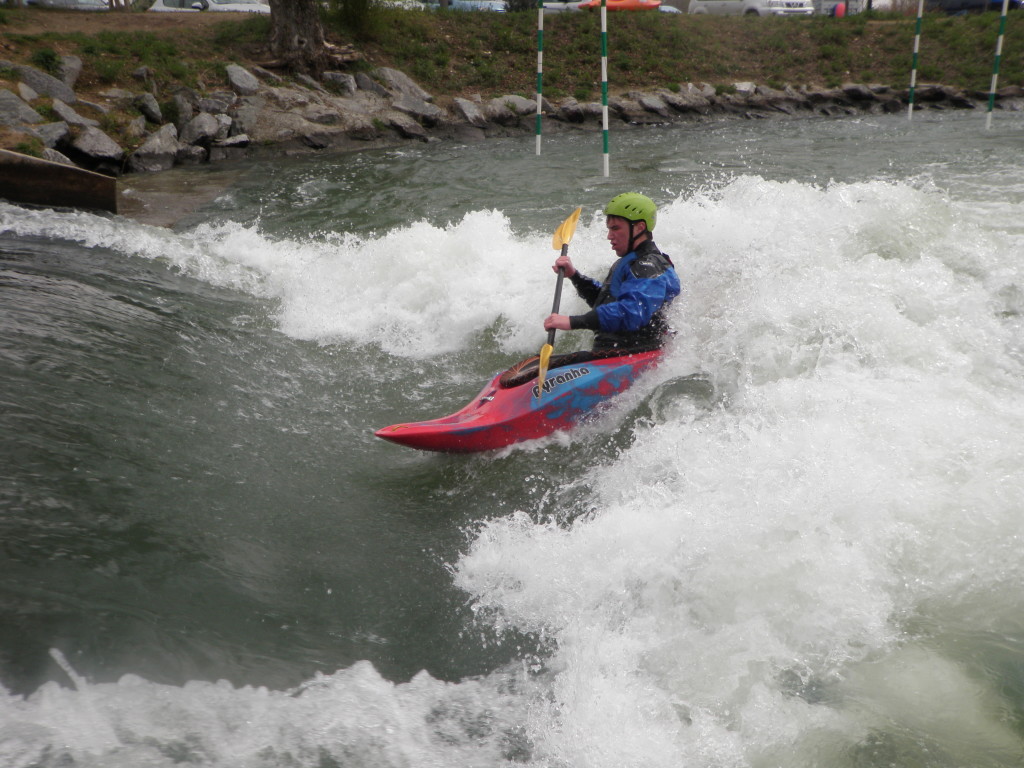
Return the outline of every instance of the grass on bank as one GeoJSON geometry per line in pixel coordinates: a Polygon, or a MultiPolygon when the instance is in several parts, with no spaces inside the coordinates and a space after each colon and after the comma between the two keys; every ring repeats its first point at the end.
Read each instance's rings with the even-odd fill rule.
{"type": "MultiPolygon", "coordinates": [[[[904,89],[909,83],[915,19],[904,15],[867,13],[840,18],[721,17],[651,13],[609,14],[609,82],[612,93],[707,82],[724,91],[740,80],[782,88],[785,84],[832,87],[848,82],[877,83],[904,89]]],[[[478,94],[485,98],[507,94],[533,95],[536,87],[536,13],[415,12],[375,6],[355,29],[336,12],[325,17],[329,40],[339,44],[353,44],[366,58],[352,67],[365,70],[384,65],[404,71],[437,97],[478,94]]],[[[77,88],[86,95],[111,87],[140,88],[132,73],[144,65],[154,74],[158,97],[167,107],[175,89],[183,85],[200,91],[224,88],[224,67],[229,63],[252,64],[267,60],[268,17],[255,16],[208,25],[146,30],[147,12],[128,12],[139,25],[139,30],[28,34],[18,32],[28,14],[48,12],[32,8],[0,11],[5,58],[54,70],[61,55],[78,55],[85,64],[77,88]]],[[[985,92],[989,87],[999,23],[998,13],[954,17],[930,14],[923,21],[918,80],[985,92]]],[[[600,30],[597,12],[551,14],[544,19],[544,95],[586,101],[600,99],[600,30]]],[[[1024,11],[1008,17],[1001,63],[1000,85],[1024,84],[1024,11]]],[[[132,114],[105,117],[106,128],[117,133],[132,114]]],[[[17,79],[13,72],[0,69],[0,87],[12,88],[17,79]]]]}

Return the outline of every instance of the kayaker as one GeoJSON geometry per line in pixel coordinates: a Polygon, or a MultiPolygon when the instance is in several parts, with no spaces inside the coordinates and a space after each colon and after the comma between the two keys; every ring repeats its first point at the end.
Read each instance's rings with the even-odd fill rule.
{"type": "Polygon", "coordinates": [[[624,193],[613,198],[605,208],[607,237],[617,257],[604,281],[599,282],[577,271],[568,255],[560,256],[552,267],[556,272],[561,267],[579,295],[593,309],[582,315],[551,314],[544,321],[545,330],[593,330],[596,334],[592,350],[595,357],[654,350],[661,347],[669,330],[666,318],[668,307],[680,291],[680,282],[671,260],[657,248],[652,234],[656,221],[656,206],[650,198],[637,193],[624,193]]]}

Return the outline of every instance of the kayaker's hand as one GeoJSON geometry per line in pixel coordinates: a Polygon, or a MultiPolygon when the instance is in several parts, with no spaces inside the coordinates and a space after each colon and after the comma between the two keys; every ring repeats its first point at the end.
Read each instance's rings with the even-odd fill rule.
{"type": "Polygon", "coordinates": [[[558,272],[559,267],[563,268],[566,277],[571,278],[576,274],[576,270],[569,256],[567,255],[560,255],[553,266],[553,271],[558,272]]]}
{"type": "Polygon", "coordinates": [[[558,314],[550,314],[544,321],[544,328],[549,331],[552,330],[571,330],[569,316],[558,314]]]}

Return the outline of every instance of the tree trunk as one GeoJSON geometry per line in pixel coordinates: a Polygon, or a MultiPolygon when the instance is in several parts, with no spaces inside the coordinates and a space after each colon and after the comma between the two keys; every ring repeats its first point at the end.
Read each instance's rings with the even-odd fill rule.
{"type": "Polygon", "coordinates": [[[328,51],[320,18],[320,4],[318,0],[269,0],[271,11],[270,49],[273,56],[284,66],[294,71],[319,77],[328,65],[328,51]]]}

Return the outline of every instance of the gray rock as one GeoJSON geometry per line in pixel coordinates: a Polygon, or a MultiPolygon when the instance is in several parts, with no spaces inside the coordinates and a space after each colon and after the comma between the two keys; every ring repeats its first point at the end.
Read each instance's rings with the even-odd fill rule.
{"type": "Polygon", "coordinates": [[[443,111],[435,105],[414,97],[404,94],[396,98],[393,104],[393,108],[430,126],[435,125],[440,122],[444,115],[443,111]]]}
{"type": "Polygon", "coordinates": [[[264,107],[266,100],[258,96],[242,97],[239,102],[230,109],[229,114],[233,120],[232,131],[242,134],[252,134],[256,127],[260,114],[264,107]]]}
{"type": "Polygon", "coordinates": [[[244,134],[237,134],[215,142],[214,146],[220,148],[242,148],[250,146],[251,141],[248,135],[244,134]]]}
{"type": "Polygon", "coordinates": [[[61,57],[61,61],[59,67],[59,77],[62,82],[73,90],[83,69],[83,62],[79,57],[71,55],[66,55],[61,57]]]}
{"type": "Polygon", "coordinates": [[[273,86],[279,86],[284,84],[284,80],[277,75],[259,66],[253,66],[251,72],[260,79],[273,86]]]}
{"type": "Polygon", "coordinates": [[[209,153],[208,162],[213,163],[217,163],[235,160],[243,160],[246,156],[245,147],[240,145],[239,146],[227,145],[216,145],[211,148],[209,153]]]}
{"type": "Polygon", "coordinates": [[[180,141],[187,145],[201,145],[208,146],[215,138],[220,127],[216,118],[208,113],[201,112],[188,122],[180,134],[180,141]]]}
{"type": "Polygon", "coordinates": [[[299,113],[302,118],[310,122],[322,125],[337,125],[343,122],[342,115],[337,110],[322,104],[316,103],[312,103],[302,108],[299,113]]]}
{"type": "Polygon", "coordinates": [[[19,82],[18,85],[18,94],[23,101],[30,102],[39,98],[39,94],[33,89],[25,83],[19,82]]]}
{"type": "Polygon", "coordinates": [[[147,66],[141,66],[132,71],[131,76],[135,79],[145,83],[146,82],[153,80],[153,71],[147,66]]]}
{"type": "Polygon", "coordinates": [[[201,97],[199,93],[192,89],[187,87],[180,87],[172,94],[183,99],[194,108],[195,110],[201,97]]]}
{"type": "Polygon", "coordinates": [[[300,89],[283,87],[281,88],[267,88],[266,94],[279,110],[290,111],[303,107],[313,102],[313,96],[309,91],[300,89]]]}
{"type": "Polygon", "coordinates": [[[737,82],[733,84],[736,93],[745,96],[753,95],[756,90],[756,85],[752,82],[748,82],[737,82]]]}
{"type": "Polygon", "coordinates": [[[310,89],[322,93],[327,93],[326,89],[318,81],[307,75],[299,73],[295,75],[295,79],[301,84],[310,89]]]}
{"type": "Polygon", "coordinates": [[[397,96],[406,96],[427,102],[433,102],[433,97],[404,73],[393,68],[381,67],[374,71],[375,77],[388,91],[397,96]]]}
{"type": "Polygon", "coordinates": [[[134,106],[141,112],[144,118],[155,124],[159,124],[163,122],[162,112],[156,99],[151,93],[145,93],[136,97],[133,101],[134,106]]]}
{"type": "Polygon", "coordinates": [[[231,104],[222,100],[210,97],[205,98],[201,98],[197,106],[200,112],[204,112],[215,115],[220,114],[224,114],[231,105],[231,104]]]}
{"type": "Polygon", "coordinates": [[[221,102],[225,105],[225,111],[236,103],[237,103],[240,97],[238,94],[230,90],[219,90],[208,94],[208,98],[221,102]]]}
{"type": "Polygon", "coordinates": [[[60,121],[37,126],[34,130],[46,147],[51,148],[55,147],[68,139],[70,132],[69,126],[66,122],[60,121]]]}
{"type": "Polygon", "coordinates": [[[716,89],[711,85],[707,83],[703,83],[698,86],[688,82],[686,85],[680,87],[680,93],[684,95],[699,96],[709,99],[716,95],[716,89]]]}
{"type": "Polygon", "coordinates": [[[576,99],[569,97],[564,100],[556,113],[556,117],[561,120],[572,123],[583,123],[586,117],[586,114],[576,99]]]}
{"type": "Polygon", "coordinates": [[[181,144],[175,158],[176,164],[183,165],[195,165],[203,163],[208,159],[208,152],[206,148],[196,145],[189,145],[181,144]]]}
{"type": "Polygon", "coordinates": [[[17,71],[21,80],[39,94],[62,100],[69,104],[76,103],[77,98],[73,90],[62,81],[46,73],[32,67],[24,65],[16,65],[12,68],[17,71]]]}
{"type": "Polygon", "coordinates": [[[325,149],[329,147],[331,143],[331,139],[329,135],[321,132],[310,132],[298,136],[301,143],[310,148],[318,150],[325,149]]]}
{"type": "Polygon", "coordinates": [[[642,93],[637,95],[635,99],[642,109],[649,113],[656,114],[665,118],[669,118],[669,110],[667,105],[659,96],[642,93]]]}
{"type": "Polygon", "coordinates": [[[118,164],[124,156],[124,150],[104,132],[94,127],[86,127],[72,142],[73,148],[79,153],[98,163],[105,161],[118,164]]]}
{"type": "Polygon", "coordinates": [[[227,139],[230,134],[233,122],[232,118],[224,114],[213,115],[217,121],[219,126],[214,139],[215,142],[219,142],[225,139],[227,139]]]}
{"type": "Polygon", "coordinates": [[[0,125],[16,127],[26,124],[42,123],[44,118],[13,93],[5,89],[0,89],[0,125]]]}
{"type": "Polygon", "coordinates": [[[800,108],[809,108],[810,102],[806,94],[795,89],[791,86],[787,85],[783,91],[787,99],[796,106],[800,108]]]}
{"type": "Polygon", "coordinates": [[[360,72],[355,75],[356,82],[359,88],[365,91],[371,92],[386,98],[390,97],[391,93],[382,85],[364,73],[360,72]]]}
{"type": "Polygon", "coordinates": [[[86,127],[99,127],[99,122],[93,119],[84,117],[80,115],[72,108],[59,99],[54,97],[52,107],[54,111],[61,120],[73,126],[86,127]]]}
{"type": "Polygon", "coordinates": [[[535,99],[529,99],[516,95],[506,95],[499,98],[504,105],[519,117],[536,113],[537,104],[535,99]]]}
{"type": "Polygon", "coordinates": [[[868,101],[876,99],[875,93],[868,87],[860,84],[847,83],[842,86],[842,91],[846,97],[855,101],[868,101]]]}
{"type": "Polygon", "coordinates": [[[477,127],[486,127],[487,121],[478,104],[464,98],[456,97],[453,102],[455,111],[458,116],[465,121],[477,127]]]}
{"type": "Polygon", "coordinates": [[[499,98],[494,98],[483,106],[483,113],[489,122],[497,123],[503,125],[511,125],[515,124],[519,121],[519,117],[513,110],[508,107],[503,99],[499,98]]]}
{"type": "Polygon", "coordinates": [[[427,135],[424,129],[418,122],[403,114],[393,114],[388,123],[399,132],[399,134],[405,138],[413,138],[423,140],[427,140],[427,135]]]}
{"type": "Polygon", "coordinates": [[[60,152],[47,146],[42,152],[42,158],[49,161],[71,166],[75,164],[66,156],[60,152]]]}
{"type": "Polygon", "coordinates": [[[614,110],[618,117],[629,124],[638,125],[647,125],[661,122],[655,114],[650,112],[642,107],[639,102],[633,99],[618,97],[611,97],[609,100],[609,107],[614,110]]]}
{"type": "Polygon", "coordinates": [[[253,74],[244,68],[236,64],[231,64],[226,67],[226,71],[229,85],[234,91],[240,95],[251,95],[256,93],[259,88],[259,82],[253,74]]]}
{"type": "Polygon", "coordinates": [[[357,86],[355,77],[347,73],[329,71],[323,73],[323,79],[325,83],[332,87],[335,91],[344,96],[354,96],[358,86],[357,86]]]}
{"type": "Polygon", "coordinates": [[[109,109],[104,105],[84,100],[79,98],[75,105],[80,107],[84,107],[98,112],[104,115],[109,114],[109,109]]]}
{"type": "Polygon", "coordinates": [[[108,104],[112,104],[116,107],[122,107],[132,103],[137,97],[135,93],[126,89],[116,88],[111,88],[100,92],[99,94],[108,104]]]}
{"type": "Polygon", "coordinates": [[[677,112],[685,114],[695,113],[700,114],[709,114],[711,103],[706,97],[695,92],[691,93],[675,93],[665,90],[659,93],[662,100],[670,107],[677,112]]]}
{"type": "Polygon", "coordinates": [[[180,132],[193,118],[195,114],[191,101],[182,93],[177,93],[171,98],[174,104],[177,112],[176,126],[180,132]]]}
{"type": "Polygon", "coordinates": [[[175,126],[171,124],[165,124],[151,135],[128,159],[129,167],[133,172],[156,172],[169,169],[174,166],[180,146],[175,126]]]}
{"type": "Polygon", "coordinates": [[[345,133],[348,138],[359,141],[371,141],[380,137],[381,131],[377,122],[365,116],[357,115],[354,119],[350,121],[345,133]]]}

